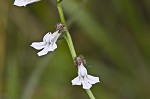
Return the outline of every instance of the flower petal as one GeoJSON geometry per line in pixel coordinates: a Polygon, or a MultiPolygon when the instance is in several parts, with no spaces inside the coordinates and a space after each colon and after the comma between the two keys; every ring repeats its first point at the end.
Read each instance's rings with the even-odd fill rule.
{"type": "Polygon", "coordinates": [[[87,75],[87,70],[83,65],[83,63],[80,63],[82,64],[78,66],[78,74],[79,76],[83,76],[87,75]]]}
{"type": "Polygon", "coordinates": [[[71,81],[72,83],[72,85],[81,85],[81,80],[79,76],[75,78],[71,81]]]}
{"type": "Polygon", "coordinates": [[[51,43],[52,42],[56,42],[59,37],[59,36],[62,34],[57,31],[55,31],[52,35],[51,43]]]}
{"type": "MultiPolygon", "coordinates": [[[[48,32],[48,33],[44,35],[43,40],[45,42],[47,42],[47,39],[49,39],[49,36],[52,34],[48,32]]],[[[48,40],[48,42],[49,42],[49,41],[48,40]]]]}
{"type": "Polygon", "coordinates": [[[49,52],[48,49],[49,45],[48,44],[44,46],[46,47],[41,51],[37,53],[39,55],[37,56],[42,56],[48,53],[49,52]]]}
{"type": "Polygon", "coordinates": [[[26,6],[26,2],[23,0],[15,0],[14,5],[19,6],[26,6]]]}
{"type": "Polygon", "coordinates": [[[45,47],[46,43],[47,42],[35,42],[30,45],[30,46],[38,50],[39,50],[45,47]]]}
{"type": "Polygon", "coordinates": [[[48,51],[54,51],[57,47],[56,43],[52,43],[52,45],[51,43],[48,49],[48,51]]]}
{"type": "Polygon", "coordinates": [[[86,77],[85,76],[82,80],[83,89],[90,89],[92,86],[93,85],[88,82],[86,77]]]}
{"type": "Polygon", "coordinates": [[[15,0],[14,5],[19,6],[26,6],[28,4],[39,1],[41,0],[15,0]]]}
{"type": "Polygon", "coordinates": [[[87,79],[90,84],[94,84],[100,82],[99,79],[99,77],[95,77],[90,75],[87,75],[87,79]]]}
{"type": "Polygon", "coordinates": [[[55,37],[57,37],[55,36],[59,34],[58,31],[60,30],[56,31],[52,34],[53,39],[55,37]]]}

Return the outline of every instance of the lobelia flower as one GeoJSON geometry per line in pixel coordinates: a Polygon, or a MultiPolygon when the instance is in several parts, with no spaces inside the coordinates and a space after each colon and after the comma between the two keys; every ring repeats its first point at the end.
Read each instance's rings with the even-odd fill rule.
{"type": "Polygon", "coordinates": [[[14,5],[22,7],[20,6],[27,6],[25,5],[29,4],[40,1],[41,0],[15,0],[14,3],[14,5]]]}
{"type": "Polygon", "coordinates": [[[72,83],[72,85],[83,85],[83,89],[89,89],[93,86],[91,85],[99,82],[100,82],[99,79],[99,77],[95,77],[87,74],[87,70],[83,65],[83,64],[82,62],[79,66],[78,64],[78,76],[71,81],[72,83]]]}
{"type": "Polygon", "coordinates": [[[41,50],[40,52],[37,53],[39,57],[40,56],[46,55],[49,51],[54,51],[57,47],[56,42],[59,37],[61,34],[60,32],[59,34],[59,30],[57,31],[55,31],[52,35],[51,32],[48,32],[43,38],[43,42],[34,42],[31,44],[31,48],[32,47],[38,50],[41,50]],[[44,49],[42,50],[40,49],[44,49]]]}

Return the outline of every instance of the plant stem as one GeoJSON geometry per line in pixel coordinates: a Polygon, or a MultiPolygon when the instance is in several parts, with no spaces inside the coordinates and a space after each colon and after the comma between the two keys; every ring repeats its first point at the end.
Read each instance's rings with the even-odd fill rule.
{"type": "Polygon", "coordinates": [[[93,94],[90,89],[87,89],[86,91],[89,96],[91,99],[95,99],[94,95],[93,94]]]}
{"type": "MultiPolygon", "coordinates": [[[[63,23],[64,24],[66,29],[66,33],[64,37],[66,40],[69,47],[69,49],[71,53],[73,60],[75,60],[73,59],[77,56],[76,53],[72,40],[71,36],[67,28],[66,23],[64,16],[63,10],[61,5],[59,1],[61,0],[56,0],[58,12],[59,12],[59,16],[62,24],[63,23]]],[[[90,89],[86,89],[87,94],[89,95],[90,99],[95,99],[94,95],[93,94],[90,89]]]]}
{"type": "Polygon", "coordinates": [[[66,29],[64,30],[66,30],[66,34],[64,36],[67,42],[72,56],[73,60],[75,60],[73,59],[77,56],[75,50],[75,49],[73,45],[72,39],[66,25],[66,23],[63,12],[62,7],[60,3],[57,3],[58,2],[60,1],[58,0],[56,0],[57,5],[57,7],[59,14],[61,22],[62,23],[64,24],[66,29]]]}
{"type": "Polygon", "coordinates": [[[66,40],[70,50],[73,60],[74,60],[75,57],[77,57],[74,47],[71,36],[70,35],[68,31],[68,29],[64,37],[66,40]]]}

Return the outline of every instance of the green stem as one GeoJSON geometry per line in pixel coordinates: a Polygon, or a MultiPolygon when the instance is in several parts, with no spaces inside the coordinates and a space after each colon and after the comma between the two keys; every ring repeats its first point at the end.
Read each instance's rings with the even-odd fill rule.
{"type": "Polygon", "coordinates": [[[66,25],[66,23],[63,12],[62,7],[60,3],[57,3],[58,2],[60,1],[58,0],[56,0],[57,5],[57,7],[59,14],[61,22],[62,23],[64,24],[66,29],[65,28],[66,32],[65,36],[64,36],[67,42],[72,56],[73,60],[75,60],[73,59],[77,56],[75,50],[72,40],[72,39],[66,25]]]}
{"type": "Polygon", "coordinates": [[[75,50],[72,40],[72,39],[69,32],[67,31],[64,37],[65,38],[67,42],[72,56],[73,60],[75,60],[73,59],[77,56],[75,50]]]}
{"type": "MultiPolygon", "coordinates": [[[[67,28],[66,23],[64,16],[63,10],[61,5],[59,1],[61,0],[56,0],[58,12],[59,12],[59,16],[62,24],[63,23],[64,24],[66,29],[66,33],[64,37],[66,40],[69,47],[69,49],[71,53],[73,60],[75,60],[73,59],[77,56],[76,53],[72,40],[71,36],[67,28]]],[[[87,94],[89,95],[90,99],[95,99],[94,95],[93,94],[90,89],[86,89],[87,94]]]]}
{"type": "Polygon", "coordinates": [[[91,99],[95,99],[94,95],[93,94],[90,89],[87,89],[86,91],[89,96],[91,99]]]}

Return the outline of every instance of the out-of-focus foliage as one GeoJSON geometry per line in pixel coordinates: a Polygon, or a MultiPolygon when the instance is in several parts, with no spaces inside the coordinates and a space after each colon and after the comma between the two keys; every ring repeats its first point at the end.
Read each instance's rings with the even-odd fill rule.
{"type": "MultiPolygon", "coordinates": [[[[94,85],[91,89],[97,99],[150,99],[150,33],[150,0],[63,0],[62,3],[67,22],[77,53],[84,55],[87,62],[87,67],[90,74],[101,77],[101,83],[94,85]]],[[[41,41],[43,36],[49,31],[53,32],[55,28],[55,24],[59,22],[59,17],[54,0],[43,0],[33,4],[27,5],[27,7],[19,7],[13,6],[13,0],[1,0],[0,3],[0,99],[89,99],[86,93],[81,86],[71,86],[71,80],[78,75],[77,74],[67,45],[64,39],[60,39],[58,42],[58,49],[52,53],[48,53],[46,56],[40,57],[37,56],[37,51],[29,46],[33,41],[41,41]]]]}

